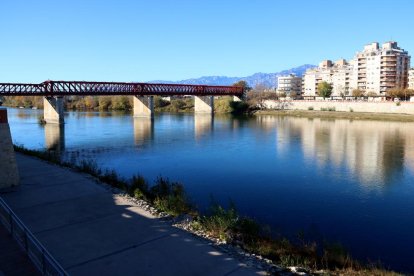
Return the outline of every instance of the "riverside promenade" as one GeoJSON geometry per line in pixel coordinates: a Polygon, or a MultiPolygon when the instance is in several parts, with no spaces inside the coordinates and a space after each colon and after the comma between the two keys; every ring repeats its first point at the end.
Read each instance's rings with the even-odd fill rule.
{"type": "Polygon", "coordinates": [[[191,234],[171,226],[170,223],[160,220],[123,197],[111,192],[104,185],[97,183],[92,177],[27,156],[16,154],[16,158],[20,175],[21,185],[13,190],[1,193],[0,195],[43,245],[70,275],[263,275],[264,273],[249,267],[211,245],[206,241],[196,237],[191,234]]]}

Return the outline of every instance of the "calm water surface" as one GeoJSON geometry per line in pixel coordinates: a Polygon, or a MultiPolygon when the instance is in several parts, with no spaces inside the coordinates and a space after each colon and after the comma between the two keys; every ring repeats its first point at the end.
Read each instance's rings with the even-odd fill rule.
{"type": "Polygon", "coordinates": [[[355,257],[374,261],[380,260],[388,267],[414,272],[414,123],[388,122],[333,119],[313,119],[290,117],[266,116],[244,119],[222,116],[183,115],[157,114],[152,124],[148,119],[134,118],[129,114],[89,112],[66,112],[64,129],[54,125],[39,126],[37,117],[42,114],[42,110],[9,109],[9,120],[14,143],[33,149],[55,148],[66,158],[94,159],[102,167],[116,170],[119,174],[128,177],[138,173],[152,181],[161,175],[183,183],[194,202],[202,209],[209,205],[211,196],[225,204],[231,198],[242,214],[249,215],[283,233],[292,235],[304,230],[306,236],[314,240],[340,241],[355,257]]]}

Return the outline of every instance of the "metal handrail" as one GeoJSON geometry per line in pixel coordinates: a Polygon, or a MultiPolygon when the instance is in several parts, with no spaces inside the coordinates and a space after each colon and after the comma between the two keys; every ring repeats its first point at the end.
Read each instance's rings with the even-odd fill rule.
{"type": "Polygon", "coordinates": [[[0,220],[13,237],[23,249],[26,253],[33,263],[43,275],[55,275],[64,276],[69,275],[61,266],[33,235],[30,231],[17,216],[0,196],[0,220]]]}

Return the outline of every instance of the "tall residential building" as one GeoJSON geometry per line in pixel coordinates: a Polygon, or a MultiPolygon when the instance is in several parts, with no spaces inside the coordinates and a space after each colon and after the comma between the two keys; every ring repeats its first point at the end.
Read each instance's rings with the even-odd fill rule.
{"type": "Polygon", "coordinates": [[[397,88],[407,88],[408,82],[408,73],[410,62],[410,57],[407,52],[397,46],[397,42],[385,42],[380,49],[378,42],[374,42],[365,46],[362,52],[357,53],[355,59],[357,59],[358,83],[358,88],[368,92],[374,92],[383,96],[388,89],[397,88]]]}
{"type": "Polygon", "coordinates": [[[327,82],[331,84],[333,89],[332,92],[332,96],[340,96],[349,95],[350,88],[353,85],[353,64],[350,63],[343,59],[333,62],[329,60],[322,61],[317,68],[314,68],[307,71],[306,72],[303,78],[303,91],[304,96],[314,96],[318,95],[317,87],[320,82],[327,82]]]}
{"type": "Polygon", "coordinates": [[[408,81],[408,87],[409,89],[413,89],[414,91],[414,68],[412,68],[409,70],[408,81]]]}
{"type": "Polygon", "coordinates": [[[287,76],[282,76],[278,77],[278,85],[277,92],[279,93],[283,93],[287,96],[292,97],[300,96],[302,91],[302,78],[297,76],[293,74],[291,74],[287,76]]]}
{"type": "Polygon", "coordinates": [[[384,95],[388,89],[395,88],[406,88],[408,85],[408,73],[410,62],[410,57],[406,51],[398,47],[396,42],[386,42],[380,48],[377,42],[365,46],[363,51],[357,53],[354,58],[348,62],[342,59],[334,63],[328,60],[321,63],[318,68],[309,70],[304,74],[304,86],[303,91],[304,95],[313,96],[317,96],[317,86],[319,82],[324,81],[330,83],[333,87],[332,96],[343,96],[352,95],[352,91],[357,88],[368,93],[374,93],[380,95],[384,95]]]}

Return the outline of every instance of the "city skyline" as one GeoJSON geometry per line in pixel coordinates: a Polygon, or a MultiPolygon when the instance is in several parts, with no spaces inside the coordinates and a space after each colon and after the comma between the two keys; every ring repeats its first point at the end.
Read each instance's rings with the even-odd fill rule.
{"type": "Polygon", "coordinates": [[[350,58],[364,45],[375,41],[382,42],[393,40],[409,52],[414,51],[414,40],[409,36],[412,25],[408,19],[414,4],[408,1],[401,0],[393,3],[392,8],[384,1],[374,1],[339,3],[313,2],[277,3],[270,1],[255,3],[248,1],[212,1],[201,3],[186,1],[168,3],[161,1],[137,3],[130,1],[119,3],[107,1],[74,1],[57,4],[51,0],[33,3],[17,1],[3,3],[3,9],[9,11],[0,18],[1,26],[8,26],[1,31],[5,42],[0,47],[0,82],[40,82],[46,79],[128,81],[149,81],[159,79],[175,81],[184,79],[218,75],[243,77],[259,72],[276,72],[305,64],[316,64],[327,58],[331,59],[350,58]],[[384,18],[393,16],[392,23],[384,18]]]}

